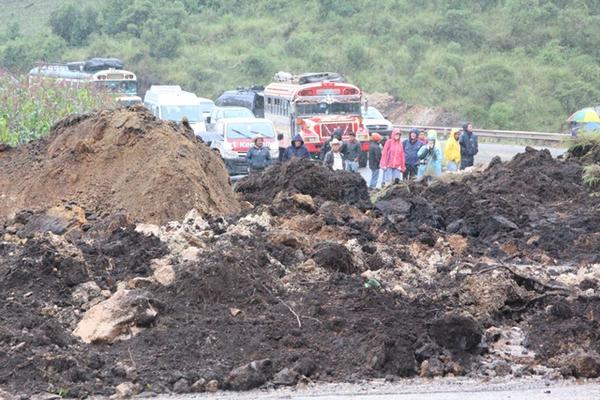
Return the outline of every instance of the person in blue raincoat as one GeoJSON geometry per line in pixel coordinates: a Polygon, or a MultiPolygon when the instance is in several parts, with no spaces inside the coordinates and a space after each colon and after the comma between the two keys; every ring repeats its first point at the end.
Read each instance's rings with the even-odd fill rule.
{"type": "Polygon", "coordinates": [[[443,158],[441,150],[437,140],[437,133],[434,129],[427,132],[427,144],[423,145],[418,151],[418,155],[420,162],[417,177],[417,181],[420,181],[426,178],[430,180],[441,176],[442,170],[442,160],[443,158]]]}
{"type": "Polygon", "coordinates": [[[282,157],[284,162],[289,161],[293,159],[310,159],[310,154],[308,150],[305,145],[301,135],[297,134],[293,137],[292,143],[286,150],[282,157]]]}

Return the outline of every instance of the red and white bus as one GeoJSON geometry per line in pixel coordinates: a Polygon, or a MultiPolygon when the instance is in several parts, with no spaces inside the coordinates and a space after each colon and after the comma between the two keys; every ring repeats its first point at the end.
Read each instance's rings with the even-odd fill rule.
{"type": "Polygon", "coordinates": [[[264,90],[265,117],[273,122],[278,133],[282,133],[284,137],[282,145],[288,147],[294,134],[301,134],[307,148],[312,156],[317,156],[325,142],[329,139],[335,129],[340,128],[342,132],[342,138],[347,141],[349,132],[354,132],[366,156],[369,138],[368,132],[363,124],[361,115],[362,93],[360,89],[354,85],[338,81],[343,79],[340,75],[331,73],[308,74],[295,77],[286,73],[277,73],[276,81],[268,85],[264,90]]]}

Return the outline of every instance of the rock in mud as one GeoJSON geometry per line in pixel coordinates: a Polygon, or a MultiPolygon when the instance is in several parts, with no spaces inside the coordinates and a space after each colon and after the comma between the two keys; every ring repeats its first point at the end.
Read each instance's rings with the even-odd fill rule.
{"type": "Polygon", "coordinates": [[[471,352],[475,350],[481,342],[483,334],[482,329],[474,319],[466,316],[454,314],[448,314],[432,322],[430,333],[435,342],[441,346],[452,351],[464,351],[471,352]]]}
{"type": "Polygon", "coordinates": [[[261,386],[269,380],[272,376],[272,362],[268,359],[264,359],[251,362],[251,363],[241,366],[231,371],[224,383],[225,387],[231,390],[250,390],[261,386]]]}
{"type": "Polygon", "coordinates": [[[417,364],[414,355],[414,348],[403,341],[387,338],[381,340],[379,344],[372,348],[367,350],[367,356],[366,363],[369,368],[383,374],[391,374],[397,376],[406,377],[413,376],[416,372],[417,364]]]}
{"type": "Polygon", "coordinates": [[[339,272],[347,274],[351,274],[358,271],[353,262],[352,255],[346,246],[332,242],[324,242],[316,245],[312,259],[316,262],[317,266],[321,267],[325,269],[339,272]]]}
{"type": "Polygon", "coordinates": [[[123,335],[128,336],[132,328],[143,328],[148,326],[153,322],[157,315],[157,310],[152,306],[150,301],[144,293],[137,290],[132,290],[120,289],[108,299],[95,306],[88,310],[73,332],[74,335],[80,337],[85,343],[111,343],[118,339],[123,335]]]}

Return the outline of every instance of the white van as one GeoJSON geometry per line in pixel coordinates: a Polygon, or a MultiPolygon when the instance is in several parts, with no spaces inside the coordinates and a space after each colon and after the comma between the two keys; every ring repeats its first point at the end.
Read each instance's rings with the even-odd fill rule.
{"type": "Polygon", "coordinates": [[[181,122],[182,118],[186,117],[195,133],[205,132],[206,128],[205,121],[206,117],[210,115],[215,106],[213,101],[209,99],[197,97],[194,93],[183,91],[180,86],[174,85],[153,85],[146,93],[144,99],[144,104],[154,115],[160,119],[181,122]]]}

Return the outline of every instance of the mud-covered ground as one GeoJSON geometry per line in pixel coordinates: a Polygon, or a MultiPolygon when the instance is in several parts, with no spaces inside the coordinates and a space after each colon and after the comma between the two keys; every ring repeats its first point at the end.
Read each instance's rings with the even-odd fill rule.
{"type": "Polygon", "coordinates": [[[600,376],[600,342],[598,338],[600,258],[600,200],[581,185],[582,167],[577,159],[555,160],[545,151],[529,150],[508,163],[493,162],[485,171],[459,176],[430,186],[398,184],[370,198],[362,179],[353,173],[334,173],[303,161],[276,167],[240,183],[236,190],[244,210],[234,215],[218,216],[191,211],[181,220],[161,225],[132,224],[126,212],[100,216],[69,202],[44,211],[19,213],[0,228],[0,308],[0,359],[0,389],[26,397],[43,391],[77,398],[92,394],[179,393],[308,385],[312,382],[355,382],[376,378],[392,380],[401,377],[501,377],[592,378],[600,376]],[[307,184],[316,178],[320,185],[307,184]]]}

